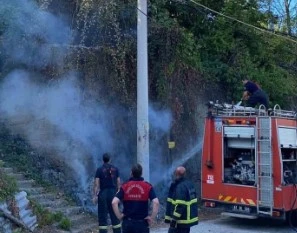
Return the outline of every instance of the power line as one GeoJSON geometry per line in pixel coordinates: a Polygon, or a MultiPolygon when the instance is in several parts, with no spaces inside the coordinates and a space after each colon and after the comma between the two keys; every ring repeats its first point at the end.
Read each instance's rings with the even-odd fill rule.
{"type": "Polygon", "coordinates": [[[283,39],[288,40],[292,42],[297,44],[297,41],[289,37],[278,34],[270,31],[266,29],[260,28],[256,26],[250,24],[237,19],[233,17],[229,16],[217,11],[210,8],[204,5],[193,0],[188,0],[191,2],[209,11],[221,16],[230,20],[235,21],[249,27],[271,35],[279,37],[283,39]]]}

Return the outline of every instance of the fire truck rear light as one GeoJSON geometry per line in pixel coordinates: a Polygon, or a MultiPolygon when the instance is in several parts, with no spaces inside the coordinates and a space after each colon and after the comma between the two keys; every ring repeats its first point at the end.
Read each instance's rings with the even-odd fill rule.
{"type": "Polygon", "coordinates": [[[281,215],[280,211],[273,211],[272,216],[275,217],[280,217],[281,215]]]}
{"type": "Polygon", "coordinates": [[[211,208],[215,207],[215,203],[213,202],[206,202],[204,203],[205,207],[213,207],[211,208]]]}
{"type": "Polygon", "coordinates": [[[227,120],[227,123],[230,124],[235,124],[235,120],[227,120]]]}

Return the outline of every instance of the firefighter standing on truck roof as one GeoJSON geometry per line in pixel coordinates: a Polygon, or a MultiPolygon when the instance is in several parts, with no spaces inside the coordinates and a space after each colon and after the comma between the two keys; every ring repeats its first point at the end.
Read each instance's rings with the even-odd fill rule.
{"type": "Polygon", "coordinates": [[[242,98],[242,100],[246,100],[249,107],[254,107],[258,104],[263,104],[267,110],[269,104],[268,97],[266,93],[255,83],[246,79],[245,78],[242,82],[244,86],[244,90],[242,98]]]}
{"type": "Polygon", "coordinates": [[[167,233],[190,233],[190,227],[198,224],[198,208],[197,195],[196,190],[193,183],[185,178],[186,169],[182,166],[178,166],[174,172],[175,180],[170,186],[168,195],[167,199],[167,203],[165,217],[165,222],[170,223],[170,227],[167,233]]]}
{"type": "Polygon", "coordinates": [[[120,222],[113,212],[111,203],[113,198],[117,191],[120,187],[120,181],[118,168],[110,164],[110,153],[104,153],[102,157],[104,164],[96,170],[93,192],[93,200],[94,204],[98,201],[98,210],[99,232],[102,233],[107,233],[108,231],[107,217],[109,213],[111,221],[113,230],[114,233],[121,233],[121,226],[120,222]]]}
{"type": "Polygon", "coordinates": [[[137,165],[132,166],[131,172],[131,176],[130,180],[122,185],[119,192],[117,193],[112,202],[113,209],[118,219],[123,220],[122,225],[122,233],[149,233],[149,226],[155,218],[158,212],[159,205],[159,201],[155,193],[153,186],[142,178],[142,166],[139,164],[135,164],[137,165]],[[121,213],[119,209],[119,204],[121,200],[123,203],[123,213],[121,213]],[[152,203],[152,211],[150,216],[149,214],[149,201],[153,202],[152,203]]]}

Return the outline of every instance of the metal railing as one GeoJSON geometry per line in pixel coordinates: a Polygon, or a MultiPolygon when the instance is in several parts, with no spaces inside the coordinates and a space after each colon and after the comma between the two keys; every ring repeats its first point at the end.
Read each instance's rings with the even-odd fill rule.
{"type": "Polygon", "coordinates": [[[235,105],[223,103],[224,104],[218,103],[209,102],[208,104],[209,110],[208,108],[209,113],[208,114],[212,116],[265,116],[272,116],[285,118],[290,119],[297,119],[297,112],[295,111],[282,110],[278,104],[275,105],[273,109],[266,109],[264,105],[260,105],[259,108],[255,108],[242,106],[235,105]]]}

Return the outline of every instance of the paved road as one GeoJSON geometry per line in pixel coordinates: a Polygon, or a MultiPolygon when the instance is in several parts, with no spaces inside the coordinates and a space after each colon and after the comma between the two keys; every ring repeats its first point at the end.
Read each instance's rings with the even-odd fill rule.
{"type": "MultiPolygon", "coordinates": [[[[239,219],[230,217],[219,217],[218,219],[212,220],[206,220],[202,221],[196,226],[191,228],[191,233],[277,233],[292,233],[297,232],[291,229],[287,224],[273,220],[264,219],[258,220],[239,219]]],[[[167,228],[162,228],[158,229],[152,229],[150,233],[166,233],[168,232],[167,228]]]]}

